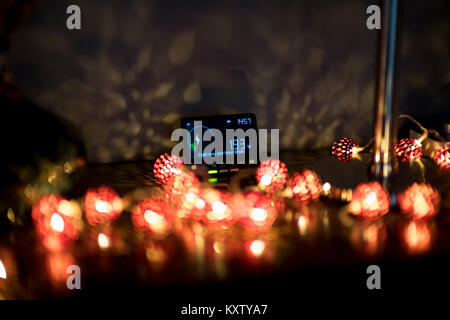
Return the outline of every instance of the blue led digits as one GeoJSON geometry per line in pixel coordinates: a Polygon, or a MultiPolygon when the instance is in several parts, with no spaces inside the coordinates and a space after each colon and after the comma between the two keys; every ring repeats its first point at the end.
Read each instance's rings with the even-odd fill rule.
{"type": "Polygon", "coordinates": [[[240,118],[242,119],[238,119],[238,124],[243,125],[250,125],[251,123],[251,118],[240,118]]]}

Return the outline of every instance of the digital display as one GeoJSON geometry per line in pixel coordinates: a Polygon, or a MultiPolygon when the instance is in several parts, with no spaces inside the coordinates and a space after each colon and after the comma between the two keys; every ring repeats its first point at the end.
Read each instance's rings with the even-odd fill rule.
{"type": "MultiPolygon", "coordinates": [[[[190,147],[193,157],[201,158],[205,160],[209,157],[223,156],[223,163],[214,163],[213,165],[227,166],[231,164],[227,159],[233,158],[233,164],[238,165],[256,165],[258,161],[256,152],[258,143],[257,138],[253,139],[245,133],[251,133],[252,129],[257,133],[256,118],[254,114],[240,114],[236,115],[183,118],[181,127],[189,131],[190,147]],[[221,148],[212,148],[211,143],[215,142],[219,133],[221,134],[220,140],[222,141],[221,148]],[[211,137],[210,141],[204,139],[206,136],[211,137]],[[236,136],[230,133],[237,132],[236,136]],[[254,147],[255,154],[251,152],[254,147]]],[[[205,164],[212,164],[205,161],[201,162],[205,164]]]]}

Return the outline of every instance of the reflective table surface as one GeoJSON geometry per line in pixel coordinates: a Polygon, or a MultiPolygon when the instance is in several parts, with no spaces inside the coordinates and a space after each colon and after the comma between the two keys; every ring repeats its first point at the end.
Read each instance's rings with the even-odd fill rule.
{"type": "MultiPolygon", "coordinates": [[[[135,230],[131,222],[129,210],[125,210],[121,217],[109,227],[92,227],[86,221],[78,239],[65,250],[57,252],[47,251],[40,242],[30,221],[25,220],[20,225],[11,223],[10,227],[0,235],[0,276],[0,297],[8,299],[61,298],[82,294],[76,290],[67,290],[67,266],[78,265],[82,271],[83,294],[90,292],[94,295],[107,291],[112,287],[124,287],[134,290],[210,284],[245,283],[245,281],[278,281],[277,276],[285,276],[283,281],[300,274],[308,276],[307,270],[322,270],[319,268],[342,268],[373,263],[405,263],[430,259],[441,264],[448,259],[450,252],[450,227],[448,173],[439,172],[436,187],[441,191],[442,199],[441,209],[435,218],[425,221],[411,220],[401,215],[396,208],[380,219],[369,221],[354,218],[346,212],[346,203],[325,197],[306,205],[293,205],[288,202],[271,229],[267,233],[251,234],[234,227],[223,231],[213,232],[198,222],[178,220],[172,233],[161,239],[148,239],[135,230]]],[[[81,199],[88,188],[92,186],[106,185],[112,187],[125,199],[137,189],[153,187],[156,183],[152,175],[152,162],[93,165],[85,167],[82,177],[67,194],[68,198],[81,199]]],[[[318,153],[283,154],[291,173],[305,167],[314,168],[322,177],[323,182],[333,179],[328,156],[318,153]]],[[[425,168],[433,165],[425,162],[425,168]]],[[[433,175],[433,169],[427,173],[433,175]]],[[[13,219],[8,211],[8,218],[13,219]]]]}

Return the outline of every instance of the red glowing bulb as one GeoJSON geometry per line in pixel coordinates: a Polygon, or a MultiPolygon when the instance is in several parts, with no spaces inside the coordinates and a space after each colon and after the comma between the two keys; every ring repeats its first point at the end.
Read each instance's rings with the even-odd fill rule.
{"type": "Polygon", "coordinates": [[[322,185],[320,179],[317,174],[313,171],[305,169],[300,172],[297,172],[289,179],[288,184],[295,200],[301,202],[307,202],[315,200],[319,198],[322,193],[322,185]]]}
{"type": "Polygon", "coordinates": [[[169,195],[170,194],[173,200],[177,205],[177,215],[181,218],[185,218],[192,217],[200,219],[203,216],[201,211],[205,206],[204,200],[200,197],[201,189],[201,183],[195,174],[188,172],[182,172],[182,173],[171,178],[169,182],[164,187],[169,195]]]}
{"type": "Polygon", "coordinates": [[[397,197],[398,204],[402,213],[410,216],[415,219],[429,218],[435,216],[439,210],[440,197],[438,192],[431,186],[427,184],[419,184],[415,183],[407,189],[397,197]]]}
{"type": "Polygon", "coordinates": [[[272,198],[267,195],[256,191],[252,191],[244,195],[236,195],[234,201],[234,213],[240,225],[246,230],[254,232],[266,232],[271,228],[278,215],[277,205],[272,198]]]}
{"type": "Polygon", "coordinates": [[[158,158],[155,162],[153,171],[155,176],[161,183],[165,184],[169,182],[172,177],[179,174],[183,171],[184,165],[182,161],[178,156],[174,155],[170,155],[166,153],[158,158]]]}
{"type": "Polygon", "coordinates": [[[206,189],[202,194],[201,200],[204,200],[205,206],[202,210],[199,211],[203,213],[203,220],[208,227],[212,229],[226,229],[234,223],[235,221],[233,214],[231,203],[231,194],[214,189],[206,189]]]}
{"type": "Polygon", "coordinates": [[[277,190],[283,188],[287,180],[288,174],[288,170],[285,164],[279,160],[266,160],[260,164],[257,170],[256,177],[259,185],[262,189],[273,190],[277,190]]]}
{"type": "Polygon", "coordinates": [[[132,221],[135,227],[142,233],[152,236],[161,236],[167,234],[171,229],[173,225],[173,219],[174,211],[168,201],[162,197],[155,197],[153,198],[147,198],[138,203],[134,208],[132,212],[132,221]]]}
{"type": "Polygon", "coordinates": [[[39,238],[45,247],[50,250],[56,251],[61,250],[64,248],[74,240],[77,239],[82,225],[80,208],[74,203],[55,195],[42,197],[38,203],[33,206],[32,212],[32,216],[36,231],[39,238]]]}
{"type": "Polygon", "coordinates": [[[332,144],[331,154],[337,158],[339,160],[345,162],[353,159],[359,152],[359,146],[355,140],[351,138],[343,137],[336,141],[332,144]]]}
{"type": "Polygon", "coordinates": [[[410,138],[404,138],[399,141],[394,147],[395,153],[400,159],[403,162],[405,162],[417,159],[421,157],[422,155],[422,145],[420,141],[418,140],[410,138]]]}
{"type": "Polygon", "coordinates": [[[446,146],[442,148],[441,148],[436,154],[434,158],[435,163],[440,167],[443,169],[448,170],[450,170],[450,146],[446,146]]]}
{"type": "Polygon", "coordinates": [[[178,198],[182,196],[186,193],[190,191],[196,192],[200,187],[201,185],[199,180],[195,174],[191,172],[181,172],[181,173],[173,176],[169,179],[167,183],[164,187],[173,197],[178,198]]]}
{"type": "Polygon", "coordinates": [[[84,203],[84,211],[87,219],[91,225],[107,224],[117,219],[120,215],[122,213],[123,207],[122,199],[119,196],[112,188],[106,186],[102,186],[98,188],[92,188],[88,190],[85,196],[84,203]]]}
{"type": "Polygon", "coordinates": [[[377,182],[369,182],[367,183],[362,183],[358,185],[353,194],[352,199],[350,203],[350,212],[354,215],[362,218],[375,219],[388,213],[390,205],[390,197],[388,192],[377,182]]]}

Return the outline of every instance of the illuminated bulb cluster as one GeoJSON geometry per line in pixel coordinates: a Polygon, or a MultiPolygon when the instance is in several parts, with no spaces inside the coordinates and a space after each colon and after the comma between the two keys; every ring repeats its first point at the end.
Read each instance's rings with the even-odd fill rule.
{"type": "Polygon", "coordinates": [[[278,215],[277,205],[272,198],[260,192],[253,191],[241,196],[236,196],[233,204],[235,215],[239,224],[246,230],[254,232],[266,232],[271,228],[278,215]]]}
{"type": "Polygon", "coordinates": [[[273,190],[278,190],[283,188],[287,181],[288,175],[288,169],[285,164],[279,160],[266,160],[260,164],[257,170],[256,177],[257,181],[259,185],[262,189],[273,190]]]}
{"type": "Polygon", "coordinates": [[[435,154],[434,160],[437,165],[443,169],[448,170],[450,170],[450,146],[446,146],[442,148],[435,154]]]}
{"type": "Polygon", "coordinates": [[[405,139],[401,139],[395,146],[394,149],[395,153],[399,159],[403,162],[405,162],[417,159],[421,157],[422,155],[422,146],[420,142],[418,140],[410,138],[403,138],[405,139]]]}
{"type": "Polygon", "coordinates": [[[84,201],[84,210],[86,217],[88,221],[91,225],[107,224],[117,219],[120,215],[122,213],[123,207],[122,199],[119,196],[112,188],[106,186],[102,186],[98,188],[92,188],[88,190],[85,196],[84,201]]]}
{"type": "Polygon", "coordinates": [[[166,185],[164,185],[164,189],[168,192],[177,200],[177,198],[181,197],[190,191],[197,192],[200,188],[200,181],[194,173],[190,172],[181,172],[181,173],[170,178],[166,185]]]}
{"type": "Polygon", "coordinates": [[[173,209],[166,199],[159,197],[152,198],[147,198],[138,203],[134,208],[132,212],[132,221],[135,227],[142,233],[152,236],[160,236],[164,235],[171,230],[173,223],[173,209]]]}
{"type": "Polygon", "coordinates": [[[300,172],[296,172],[288,181],[288,185],[292,193],[293,197],[296,201],[306,203],[317,199],[321,196],[323,188],[320,179],[317,174],[313,171],[305,169],[300,172]]]}
{"type": "Polygon", "coordinates": [[[52,250],[60,250],[64,248],[74,240],[78,238],[79,232],[82,226],[81,217],[81,209],[74,203],[54,195],[50,195],[42,198],[37,204],[33,206],[32,212],[32,216],[36,231],[39,238],[47,249],[52,250]]]}
{"type": "Polygon", "coordinates": [[[179,197],[179,203],[177,212],[177,216],[181,218],[192,218],[195,220],[203,220],[206,213],[206,203],[201,193],[201,190],[196,188],[190,188],[185,194],[179,197]]]}
{"type": "Polygon", "coordinates": [[[201,184],[197,177],[192,172],[184,172],[179,175],[174,176],[171,181],[164,187],[178,206],[177,211],[177,216],[181,218],[193,218],[198,220],[202,219],[204,214],[203,210],[205,207],[205,202],[201,195],[201,184]]]}
{"type": "Polygon", "coordinates": [[[339,160],[345,162],[353,159],[359,152],[359,146],[354,139],[345,137],[343,137],[332,144],[331,154],[337,158],[339,160]]]}
{"type": "Polygon", "coordinates": [[[354,215],[358,217],[370,219],[375,219],[386,214],[389,210],[390,204],[390,200],[389,193],[377,182],[369,182],[358,185],[353,194],[352,199],[350,203],[350,212],[354,215]]]}
{"type": "Polygon", "coordinates": [[[158,158],[155,162],[153,171],[155,176],[161,183],[165,184],[169,182],[173,176],[180,174],[183,171],[184,165],[182,161],[179,157],[165,153],[158,158]]]}
{"type": "Polygon", "coordinates": [[[205,208],[201,210],[204,214],[203,216],[203,220],[207,226],[213,229],[226,229],[230,226],[235,222],[232,209],[229,205],[232,197],[231,194],[214,189],[206,189],[202,194],[202,199],[204,199],[205,204],[205,208]]]}
{"type": "Polygon", "coordinates": [[[435,216],[439,210],[440,200],[439,193],[431,186],[427,184],[419,184],[415,183],[407,189],[397,197],[398,204],[402,213],[407,215],[415,219],[429,218],[435,216]]]}

